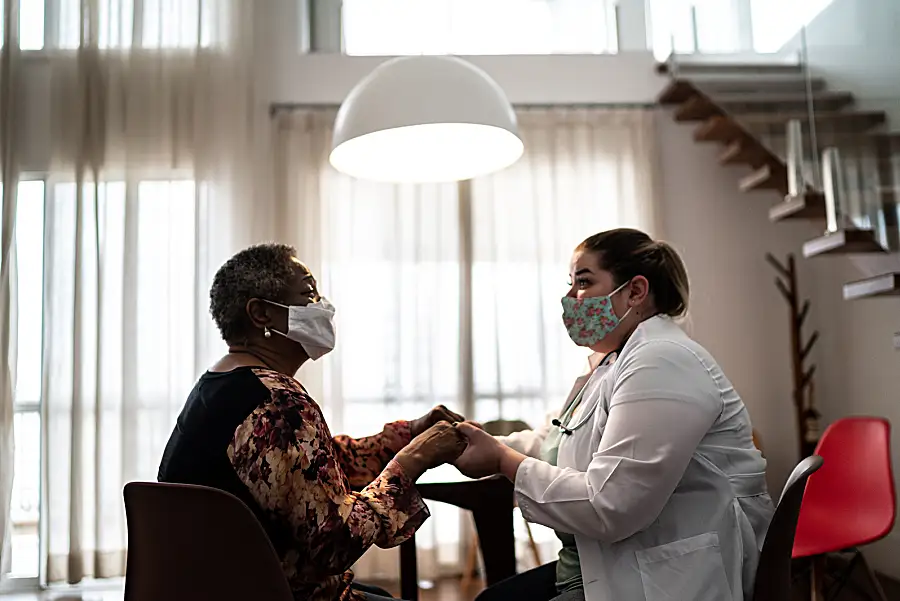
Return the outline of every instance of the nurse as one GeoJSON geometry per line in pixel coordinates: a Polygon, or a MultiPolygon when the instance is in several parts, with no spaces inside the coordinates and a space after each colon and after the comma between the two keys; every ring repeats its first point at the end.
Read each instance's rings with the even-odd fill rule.
{"type": "Polygon", "coordinates": [[[765,484],[765,461],[753,444],[750,419],[743,402],[713,357],[672,320],[686,314],[689,291],[685,265],[672,247],[637,230],[619,229],[595,234],[580,244],[572,256],[570,290],[562,300],[564,325],[575,344],[595,350],[590,373],[578,380],[559,414],[542,428],[495,439],[469,423],[458,424],[470,444],[455,464],[466,476],[479,477],[500,473],[514,482],[517,504],[527,520],[553,528],[563,544],[558,561],[514,577],[484,591],[477,601],[509,599],[543,601],[740,601],[751,598],[759,552],[774,509],[765,484]]]}

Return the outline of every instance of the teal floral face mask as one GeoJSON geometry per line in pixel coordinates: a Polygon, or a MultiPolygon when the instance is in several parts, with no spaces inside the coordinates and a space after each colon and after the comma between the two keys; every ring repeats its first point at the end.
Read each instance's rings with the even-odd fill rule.
{"type": "Polygon", "coordinates": [[[583,298],[562,297],[563,321],[571,340],[580,346],[590,347],[598,343],[614,330],[631,311],[631,306],[621,318],[617,317],[613,309],[612,297],[625,287],[630,281],[624,283],[608,295],[595,297],[583,298]]]}

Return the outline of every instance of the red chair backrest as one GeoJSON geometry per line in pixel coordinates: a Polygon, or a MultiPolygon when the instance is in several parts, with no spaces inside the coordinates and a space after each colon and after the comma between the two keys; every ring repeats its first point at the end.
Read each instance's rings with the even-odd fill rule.
{"type": "Polygon", "coordinates": [[[128,550],[125,587],[125,601],[196,601],[202,599],[226,601],[293,601],[293,596],[275,551],[262,527],[250,509],[235,496],[216,489],[193,485],[133,482],[125,485],[124,494],[128,532],[128,550]]]}
{"type": "MultiPolygon", "coordinates": [[[[847,417],[834,422],[826,429],[815,451],[824,461],[823,467],[809,478],[798,524],[798,538],[805,538],[803,546],[810,552],[817,546],[826,552],[863,545],[882,538],[890,532],[895,521],[896,499],[890,453],[890,424],[887,419],[872,417],[847,417]],[[815,544],[809,545],[809,538],[818,539],[815,544]]],[[[810,553],[799,553],[796,545],[794,556],[803,556],[810,553]]]]}

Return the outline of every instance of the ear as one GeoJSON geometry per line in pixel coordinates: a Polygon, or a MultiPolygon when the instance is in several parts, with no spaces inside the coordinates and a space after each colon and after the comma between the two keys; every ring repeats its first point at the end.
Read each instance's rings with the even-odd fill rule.
{"type": "Polygon", "coordinates": [[[258,329],[262,329],[266,327],[271,327],[273,319],[270,310],[270,304],[255,298],[251,298],[246,304],[245,309],[252,325],[258,329]]]}
{"type": "Polygon", "coordinates": [[[628,303],[629,307],[639,306],[646,301],[650,294],[650,287],[649,282],[644,276],[638,275],[633,278],[626,288],[628,295],[628,303]]]}

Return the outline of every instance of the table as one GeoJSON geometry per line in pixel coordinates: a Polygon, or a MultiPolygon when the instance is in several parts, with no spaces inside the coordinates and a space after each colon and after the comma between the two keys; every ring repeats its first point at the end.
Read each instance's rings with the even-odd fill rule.
{"type": "MultiPolygon", "coordinates": [[[[516,564],[513,516],[513,485],[505,477],[497,476],[477,480],[465,479],[460,475],[455,480],[452,476],[444,481],[423,481],[416,485],[424,499],[447,503],[472,512],[484,563],[486,584],[489,586],[516,574],[516,564]]],[[[414,536],[401,545],[400,555],[401,598],[406,601],[418,601],[418,583],[415,540],[414,536]]]]}

